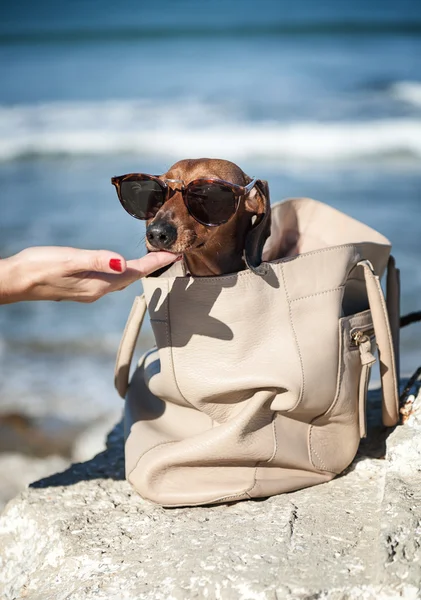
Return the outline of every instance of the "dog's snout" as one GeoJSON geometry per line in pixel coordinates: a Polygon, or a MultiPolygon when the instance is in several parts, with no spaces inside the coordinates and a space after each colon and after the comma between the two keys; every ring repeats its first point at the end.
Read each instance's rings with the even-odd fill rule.
{"type": "Polygon", "coordinates": [[[158,249],[167,249],[171,247],[177,238],[177,229],[170,223],[166,221],[161,220],[151,224],[147,229],[146,234],[147,239],[150,244],[154,247],[158,249]]]}

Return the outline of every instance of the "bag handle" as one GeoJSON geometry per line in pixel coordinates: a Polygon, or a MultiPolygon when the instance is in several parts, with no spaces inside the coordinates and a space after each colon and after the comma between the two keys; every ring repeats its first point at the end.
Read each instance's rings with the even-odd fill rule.
{"type": "Polygon", "coordinates": [[[382,419],[384,425],[390,427],[396,425],[399,419],[399,403],[396,366],[394,352],[394,340],[391,331],[386,304],[381,287],[380,279],[375,273],[372,264],[367,260],[362,260],[356,265],[363,267],[368,299],[372,316],[379,356],[381,381],[383,397],[382,408],[382,419]]]}
{"type": "Polygon", "coordinates": [[[143,293],[141,296],[137,296],[134,301],[122,336],[117,354],[115,366],[115,375],[114,384],[120,396],[124,399],[128,389],[130,368],[136,344],[143,322],[147,307],[145,296],[143,293]]]}

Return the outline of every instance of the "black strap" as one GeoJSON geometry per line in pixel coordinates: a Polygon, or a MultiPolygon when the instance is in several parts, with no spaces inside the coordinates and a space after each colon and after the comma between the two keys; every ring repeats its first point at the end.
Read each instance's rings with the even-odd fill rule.
{"type": "Polygon", "coordinates": [[[418,312],[413,312],[406,315],[400,317],[400,327],[402,328],[410,324],[421,321],[421,311],[416,311],[418,312]]]}

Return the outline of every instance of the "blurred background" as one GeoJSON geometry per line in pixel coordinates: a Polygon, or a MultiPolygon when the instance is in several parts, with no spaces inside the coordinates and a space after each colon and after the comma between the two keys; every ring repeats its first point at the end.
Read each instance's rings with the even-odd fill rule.
{"type": "MultiPolygon", "coordinates": [[[[204,156],[232,159],[248,173],[269,180],[273,202],[289,196],[309,196],[324,201],[381,231],[391,240],[402,275],[402,313],[421,309],[421,3],[417,0],[290,1],[276,0],[153,0],[67,0],[0,2],[0,256],[6,257],[30,245],[66,245],[117,250],[130,259],[144,254],[143,225],[122,211],[109,177],[135,171],[162,173],[176,160],[204,156]]],[[[5,497],[23,482],[65,465],[70,458],[82,460],[95,453],[109,424],[117,419],[123,406],[113,388],[113,364],[118,342],[134,296],[141,291],[137,283],[124,292],[108,296],[94,304],[26,303],[0,307],[0,436],[3,440],[3,488],[5,497]]],[[[402,332],[402,373],[411,373],[421,362],[421,326],[417,324],[402,332]]],[[[145,349],[153,342],[147,326],[139,343],[145,349]]]]}

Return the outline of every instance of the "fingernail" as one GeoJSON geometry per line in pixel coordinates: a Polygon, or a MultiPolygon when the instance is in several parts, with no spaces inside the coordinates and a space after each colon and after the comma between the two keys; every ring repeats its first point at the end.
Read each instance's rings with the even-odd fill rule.
{"type": "Polygon", "coordinates": [[[118,272],[122,272],[122,266],[121,261],[120,259],[112,258],[114,259],[110,259],[109,265],[111,269],[118,272]]]}

